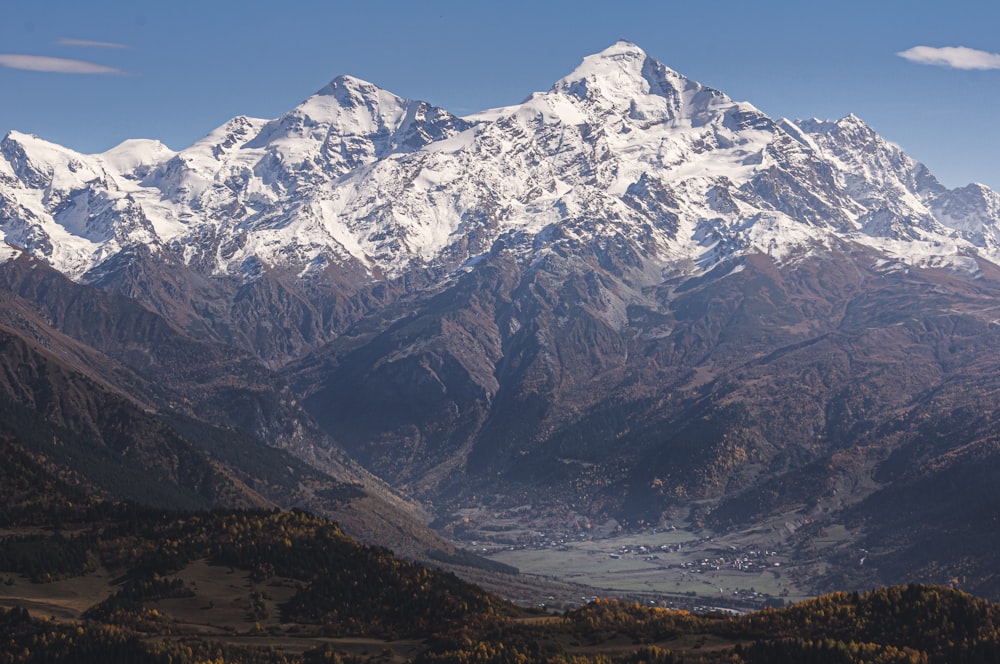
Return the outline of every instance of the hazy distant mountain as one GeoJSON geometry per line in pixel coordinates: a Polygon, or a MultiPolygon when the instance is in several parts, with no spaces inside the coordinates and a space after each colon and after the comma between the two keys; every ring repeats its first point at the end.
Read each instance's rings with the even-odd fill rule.
{"type": "MultiPolygon", "coordinates": [[[[405,100],[364,81],[342,76],[275,121],[237,117],[180,153],[151,141],[129,141],[102,155],[85,155],[12,131],[0,146],[0,228],[13,256],[25,250],[76,281],[127,296],[169,322],[188,340],[222,349],[287,384],[273,410],[249,418],[304,455],[313,435],[279,429],[302,405],[357,462],[433,505],[442,517],[461,504],[532,505],[536,519],[609,516],[654,522],[696,499],[711,499],[696,517],[725,526],[800,506],[815,520],[850,520],[854,544],[899,553],[881,567],[887,575],[949,579],[961,565],[955,550],[929,555],[918,526],[946,524],[964,538],[999,513],[981,491],[997,461],[995,423],[1000,407],[1000,195],[979,184],[948,191],[931,173],[852,115],[835,122],[777,120],[669,69],[629,42],[618,42],[521,104],[461,118],[422,102],[405,100]],[[900,532],[888,506],[908,495],[933,495],[934,512],[900,532]],[[930,488],[972,467],[975,481],[943,493],[930,488]]],[[[148,362],[140,345],[115,360],[182,395],[196,384],[182,361],[170,368],[148,362]]],[[[980,538],[970,577],[984,573],[996,539],[980,538]]],[[[247,379],[222,362],[215,366],[244,390],[247,379]]],[[[224,392],[208,405],[234,417],[224,392]]]]}

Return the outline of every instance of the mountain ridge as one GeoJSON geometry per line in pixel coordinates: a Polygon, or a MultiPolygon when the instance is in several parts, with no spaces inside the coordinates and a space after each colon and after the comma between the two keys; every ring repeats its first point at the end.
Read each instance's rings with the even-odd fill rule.
{"type": "MultiPolygon", "coordinates": [[[[944,189],[924,168],[884,141],[853,115],[836,122],[772,120],[751,105],[734,101],[665,67],[632,43],[621,41],[590,57],[546,92],[533,94],[523,104],[459,118],[421,102],[405,100],[362,80],[342,75],[279,119],[268,121],[237,117],[177,154],[149,142],[135,142],[135,156],[123,144],[101,155],[80,155],[12,131],[4,141],[6,182],[15,186],[3,198],[30,226],[17,233],[6,223],[6,239],[43,255],[74,278],[89,280],[80,262],[88,250],[91,270],[130,242],[162,247],[190,266],[207,261],[200,270],[208,275],[241,274],[243,282],[256,277],[255,255],[271,265],[292,268],[300,281],[334,264],[369,278],[432,261],[451,271],[507,233],[542,229],[551,204],[563,224],[594,207],[573,191],[599,183],[615,195],[598,209],[636,216],[625,198],[629,187],[686,182],[717,198],[724,189],[741,217],[752,209],[766,216],[793,202],[792,216],[806,211],[797,201],[784,201],[775,186],[796,167],[817,182],[809,202],[836,231],[889,240],[951,240],[955,246],[935,253],[954,256],[962,244],[996,257],[996,192],[944,189]],[[460,187],[450,195],[465,199],[457,209],[441,203],[417,206],[411,197],[454,188],[469,159],[454,160],[470,151],[482,163],[492,149],[509,159],[510,130],[530,140],[517,148],[523,152],[574,139],[576,158],[546,176],[511,159],[514,170],[508,174],[490,167],[466,196],[460,187]],[[54,232],[67,242],[61,230],[96,247],[77,242],[75,258],[48,254],[44,238],[54,232]],[[456,260],[447,258],[463,230],[483,238],[456,260]],[[611,158],[616,172],[609,181],[593,148],[612,156],[637,151],[638,159],[611,158]],[[500,191],[497,176],[538,182],[535,189],[500,191]],[[659,141],[658,155],[645,155],[627,136],[659,141]],[[478,207],[481,215],[499,215],[501,224],[457,216],[478,207]],[[850,174],[844,182],[829,181],[831,164],[850,174]],[[621,117],[617,131],[599,125],[611,113],[621,117]],[[44,186],[46,193],[32,206],[24,194],[44,186]],[[867,149],[878,162],[844,160],[867,149]],[[572,136],[582,121],[594,134],[572,136]],[[366,233],[354,218],[384,230],[366,233]],[[540,218],[526,226],[515,219],[526,215],[540,218]],[[375,195],[375,205],[360,203],[356,197],[375,195]],[[256,255],[239,248],[250,238],[256,255]],[[191,218],[215,219],[192,227],[191,218]],[[400,189],[391,182],[398,177],[409,186],[400,189]],[[72,170],[80,176],[51,178],[72,170]],[[954,221],[956,228],[942,224],[937,217],[954,221]],[[983,220],[993,229],[982,238],[983,220]],[[280,232],[295,227],[298,238],[280,232]],[[865,211],[877,197],[880,208],[865,211]],[[568,182],[567,168],[579,170],[568,182]],[[927,205],[942,197],[939,209],[927,205]]],[[[679,251],[697,262],[714,261],[706,251],[679,245],[676,236],[662,238],[656,253],[670,257],[679,251]]],[[[676,202],[714,227],[710,214],[726,213],[687,196],[676,202]]],[[[761,228],[761,245],[796,243],[795,238],[761,228]]],[[[637,219],[653,233],[657,227],[642,210],[637,219]]],[[[929,253],[931,249],[912,243],[906,251],[929,253]]],[[[675,183],[665,188],[678,200],[675,183]]]]}

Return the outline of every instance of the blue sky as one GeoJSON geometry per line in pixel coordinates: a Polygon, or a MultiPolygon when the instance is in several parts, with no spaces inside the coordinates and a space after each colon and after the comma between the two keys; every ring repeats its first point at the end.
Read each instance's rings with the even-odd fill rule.
{"type": "Polygon", "coordinates": [[[176,150],[185,147],[235,115],[277,117],[341,73],[366,79],[404,97],[424,99],[459,114],[517,102],[568,73],[584,57],[624,37],[678,72],[756,105],[771,116],[838,118],[853,112],[926,165],[949,187],[979,181],[1000,190],[1000,131],[996,126],[1000,103],[1000,4],[996,1],[871,0],[819,3],[752,0],[605,2],[520,1],[491,2],[297,1],[269,2],[217,0],[194,2],[11,0],[0,7],[0,134],[16,128],[85,152],[101,152],[130,137],[158,138],[176,150]],[[967,51],[910,51],[911,60],[898,54],[917,47],[964,47],[967,51]]]}

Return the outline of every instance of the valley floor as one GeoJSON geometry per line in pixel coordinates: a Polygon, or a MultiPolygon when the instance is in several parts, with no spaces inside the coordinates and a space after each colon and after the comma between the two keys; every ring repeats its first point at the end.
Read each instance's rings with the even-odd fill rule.
{"type": "MultiPolygon", "coordinates": [[[[635,600],[658,606],[703,609],[715,607],[744,611],[797,602],[823,593],[820,583],[835,567],[843,564],[845,545],[852,541],[851,533],[843,526],[829,526],[806,538],[800,531],[810,521],[798,512],[784,514],[750,528],[721,532],[684,523],[634,532],[620,532],[612,522],[583,532],[541,531],[517,522],[515,518],[492,520],[490,530],[477,530],[460,544],[490,559],[519,569],[521,573],[549,580],[575,584],[588,591],[580,595],[571,594],[575,588],[561,595],[509,597],[522,605],[537,603],[560,609],[572,608],[600,596],[635,600]]],[[[853,563],[863,568],[865,552],[858,550],[853,563]]]]}

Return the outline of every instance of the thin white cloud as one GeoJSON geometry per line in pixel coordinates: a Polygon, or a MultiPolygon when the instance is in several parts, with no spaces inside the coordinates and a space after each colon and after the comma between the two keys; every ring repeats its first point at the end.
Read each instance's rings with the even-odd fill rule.
{"type": "Polygon", "coordinates": [[[58,73],[79,74],[116,75],[124,74],[126,72],[116,68],[81,60],[42,56],[18,54],[0,54],[0,67],[32,71],[58,73]]]}
{"type": "Polygon", "coordinates": [[[128,49],[128,45],[119,43],[69,38],[68,38],[60,38],[56,43],[60,45],[82,47],[117,49],[128,49]]]}
{"type": "Polygon", "coordinates": [[[1000,69],[1000,54],[993,53],[961,46],[955,47],[939,47],[917,46],[898,53],[899,56],[916,63],[943,66],[957,69],[974,70],[983,70],[1000,69]]]}

